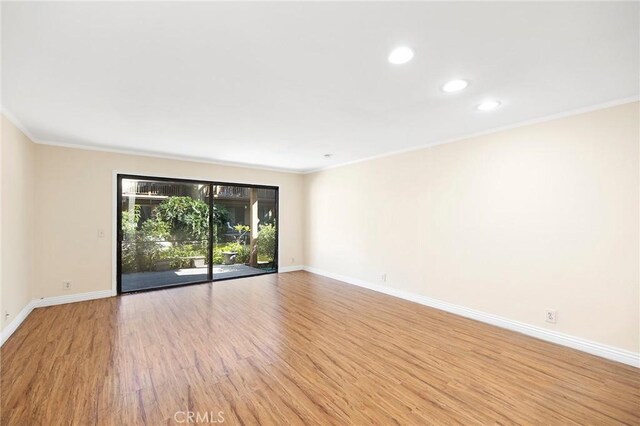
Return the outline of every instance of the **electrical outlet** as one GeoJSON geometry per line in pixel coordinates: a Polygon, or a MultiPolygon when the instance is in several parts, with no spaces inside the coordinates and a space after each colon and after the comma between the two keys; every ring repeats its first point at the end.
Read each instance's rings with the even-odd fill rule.
{"type": "Polygon", "coordinates": [[[291,264],[295,264],[295,259],[293,256],[291,259],[291,264]]]}
{"type": "Polygon", "coordinates": [[[382,282],[386,282],[387,278],[387,274],[385,273],[384,272],[381,276],[381,280],[382,282]]]}
{"type": "Polygon", "coordinates": [[[71,281],[63,281],[63,290],[69,290],[71,287],[71,281]]]}
{"type": "Polygon", "coordinates": [[[549,310],[545,310],[545,321],[551,323],[556,323],[557,321],[557,311],[555,310],[551,310],[547,309],[549,310]]]}

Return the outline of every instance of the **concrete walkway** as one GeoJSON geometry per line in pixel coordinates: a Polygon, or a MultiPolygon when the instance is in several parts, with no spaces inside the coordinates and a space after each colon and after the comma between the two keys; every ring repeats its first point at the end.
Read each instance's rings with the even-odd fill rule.
{"type": "MultiPolygon", "coordinates": [[[[122,275],[122,292],[128,292],[144,289],[161,287],[172,285],[203,281],[207,281],[207,267],[201,268],[188,268],[168,271],[131,273],[122,275]]],[[[214,280],[227,278],[247,276],[272,272],[270,269],[260,269],[241,264],[236,264],[232,265],[213,265],[213,276],[214,280]]]]}

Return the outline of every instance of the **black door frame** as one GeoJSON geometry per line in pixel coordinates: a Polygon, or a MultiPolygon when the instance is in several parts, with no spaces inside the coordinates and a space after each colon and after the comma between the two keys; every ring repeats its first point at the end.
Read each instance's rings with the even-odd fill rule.
{"type": "Polygon", "coordinates": [[[279,216],[279,186],[227,182],[193,179],[176,178],[117,173],[116,177],[117,187],[116,218],[116,262],[117,284],[117,294],[123,294],[159,290],[170,288],[243,278],[272,274],[278,273],[279,269],[278,254],[279,256],[279,231],[280,227],[279,216]],[[203,281],[197,281],[186,283],[172,284],[164,286],[138,290],[127,292],[122,291],[122,242],[123,237],[122,230],[122,179],[131,179],[192,184],[204,184],[209,186],[209,233],[208,256],[209,261],[207,271],[208,279],[203,281]],[[213,277],[213,265],[212,263],[214,246],[213,235],[213,207],[214,203],[213,190],[213,186],[225,186],[246,187],[260,189],[270,189],[275,190],[275,208],[276,234],[276,241],[274,257],[274,271],[236,277],[216,278],[213,277]]]}

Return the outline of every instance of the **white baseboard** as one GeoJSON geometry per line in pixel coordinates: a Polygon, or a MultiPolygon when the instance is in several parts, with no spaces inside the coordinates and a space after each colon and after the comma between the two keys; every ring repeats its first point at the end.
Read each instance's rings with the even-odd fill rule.
{"type": "Polygon", "coordinates": [[[295,265],[293,266],[279,267],[278,270],[279,273],[284,273],[288,272],[299,271],[304,269],[304,266],[300,265],[295,265]]]}
{"type": "Polygon", "coordinates": [[[2,331],[0,337],[0,346],[2,346],[6,341],[16,330],[22,323],[32,311],[35,307],[34,301],[30,301],[6,327],[2,331]]]}
{"type": "Polygon", "coordinates": [[[44,307],[91,300],[115,296],[115,293],[111,290],[105,290],[92,292],[72,294],[60,296],[36,299],[29,302],[11,322],[2,330],[0,344],[1,347],[6,341],[16,330],[33,310],[34,308],[44,307]]]}
{"type": "MultiPolygon", "coordinates": [[[[309,266],[289,266],[278,269],[282,273],[303,270],[354,285],[431,307],[510,330],[589,353],[594,355],[640,368],[640,354],[591,341],[577,337],[549,330],[517,321],[416,294],[372,283],[351,277],[336,274],[309,266]]],[[[100,291],[67,295],[31,300],[2,331],[0,335],[0,345],[1,347],[20,325],[35,308],[91,300],[115,296],[112,290],[100,291]]]]}
{"type": "Polygon", "coordinates": [[[638,353],[602,344],[574,336],[550,330],[491,314],[442,301],[425,296],[371,283],[360,279],[345,276],[308,266],[304,266],[303,270],[354,285],[421,304],[468,318],[514,331],[550,342],[565,346],[618,362],[640,368],[640,353],[638,353]]]}
{"type": "Polygon", "coordinates": [[[35,307],[44,307],[90,300],[110,297],[116,294],[111,290],[103,290],[92,292],[71,294],[59,296],[42,298],[33,300],[32,303],[35,303],[35,307]]]}

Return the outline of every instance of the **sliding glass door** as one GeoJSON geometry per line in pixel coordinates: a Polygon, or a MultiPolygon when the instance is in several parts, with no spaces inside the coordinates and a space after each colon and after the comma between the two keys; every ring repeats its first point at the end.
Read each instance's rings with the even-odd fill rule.
{"type": "Polygon", "coordinates": [[[214,211],[217,218],[217,225],[213,261],[213,279],[220,279],[241,276],[246,276],[269,272],[275,272],[277,267],[277,225],[276,221],[277,201],[277,189],[271,188],[259,188],[246,186],[225,184],[213,186],[214,211]]]}
{"type": "Polygon", "coordinates": [[[277,225],[278,187],[272,187],[126,175],[118,175],[118,292],[129,292],[277,272],[277,225]]]}

